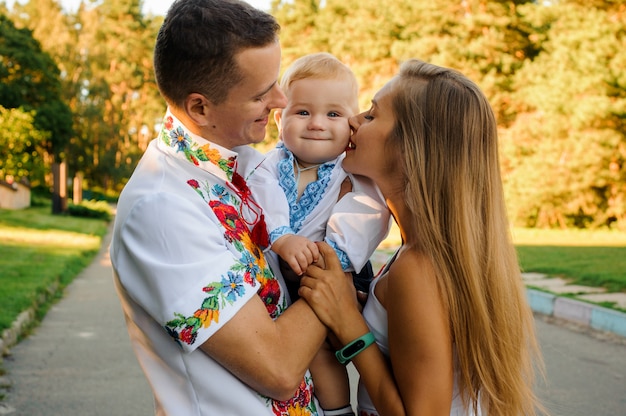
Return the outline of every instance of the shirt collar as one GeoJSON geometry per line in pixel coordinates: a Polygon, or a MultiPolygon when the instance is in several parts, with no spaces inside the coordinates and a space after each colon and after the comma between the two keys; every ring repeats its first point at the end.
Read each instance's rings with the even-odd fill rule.
{"type": "Polygon", "coordinates": [[[159,136],[158,145],[161,149],[179,159],[188,161],[190,163],[227,181],[232,181],[233,172],[236,170],[237,158],[237,153],[209,141],[191,132],[172,114],[168,108],[163,120],[162,126],[159,136]]]}
{"type": "MultiPolygon", "coordinates": [[[[344,158],[345,152],[334,159],[323,163],[319,165],[318,171],[318,175],[320,174],[319,172],[323,171],[332,170],[332,168],[344,158]]],[[[282,149],[286,154],[289,161],[293,163],[295,159],[295,155],[288,149],[286,147],[282,140],[277,143],[276,148],[282,149]]]]}

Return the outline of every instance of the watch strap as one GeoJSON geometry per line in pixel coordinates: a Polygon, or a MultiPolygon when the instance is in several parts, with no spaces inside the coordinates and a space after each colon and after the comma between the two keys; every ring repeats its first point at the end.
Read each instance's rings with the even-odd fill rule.
{"type": "Polygon", "coordinates": [[[375,338],[372,332],[369,332],[364,335],[352,341],[345,346],[341,350],[336,351],[335,355],[338,361],[342,364],[346,364],[349,362],[357,355],[375,342],[375,338]]]}

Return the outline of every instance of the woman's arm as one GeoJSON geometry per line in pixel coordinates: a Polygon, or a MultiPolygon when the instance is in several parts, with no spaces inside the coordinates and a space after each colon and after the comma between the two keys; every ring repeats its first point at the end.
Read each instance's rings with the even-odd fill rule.
{"type": "Polygon", "coordinates": [[[429,260],[412,250],[405,250],[390,267],[384,302],[388,315],[388,332],[391,364],[395,378],[407,415],[449,415],[452,398],[454,380],[452,346],[448,314],[441,297],[433,267],[429,260]]]}
{"type": "MultiPolygon", "coordinates": [[[[322,269],[316,266],[310,266],[302,279],[299,293],[312,307],[320,320],[330,327],[342,346],[367,333],[369,330],[360,312],[351,279],[342,272],[341,265],[332,248],[327,243],[319,243],[321,256],[325,261],[326,269],[322,269]]],[[[369,390],[377,392],[371,394],[372,398],[376,397],[375,405],[380,406],[376,402],[385,403],[380,411],[382,415],[388,414],[396,416],[404,415],[403,405],[390,368],[381,352],[374,342],[352,360],[369,390]]]]}
{"type": "MultiPolygon", "coordinates": [[[[380,283],[389,321],[390,365],[375,343],[354,357],[353,361],[380,415],[449,415],[453,385],[452,350],[446,314],[430,267],[418,258],[408,253],[398,257],[390,269],[389,274],[380,283]]],[[[312,307],[320,319],[334,332],[341,344],[345,345],[369,331],[350,290],[351,282],[340,273],[341,268],[330,246],[320,244],[320,250],[326,262],[326,271],[312,265],[301,282],[300,294],[312,307]]]]}

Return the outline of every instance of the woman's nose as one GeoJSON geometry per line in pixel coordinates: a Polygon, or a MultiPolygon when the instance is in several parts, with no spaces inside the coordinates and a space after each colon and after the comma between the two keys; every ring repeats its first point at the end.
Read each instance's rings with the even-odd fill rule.
{"type": "Polygon", "coordinates": [[[360,114],[356,114],[358,115],[353,116],[348,119],[351,130],[353,133],[357,131],[359,126],[360,126],[360,114]]]}

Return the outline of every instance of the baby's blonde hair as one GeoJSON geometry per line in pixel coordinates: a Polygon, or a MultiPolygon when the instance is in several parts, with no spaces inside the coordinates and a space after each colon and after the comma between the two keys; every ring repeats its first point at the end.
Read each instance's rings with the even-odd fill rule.
{"type": "Polygon", "coordinates": [[[284,73],[280,82],[280,86],[286,95],[289,95],[289,90],[292,83],[299,80],[306,79],[341,79],[350,84],[353,94],[353,101],[352,106],[355,112],[358,113],[358,97],[359,89],[356,77],[350,68],[330,53],[322,52],[320,53],[314,53],[303,56],[295,60],[284,73]]]}

